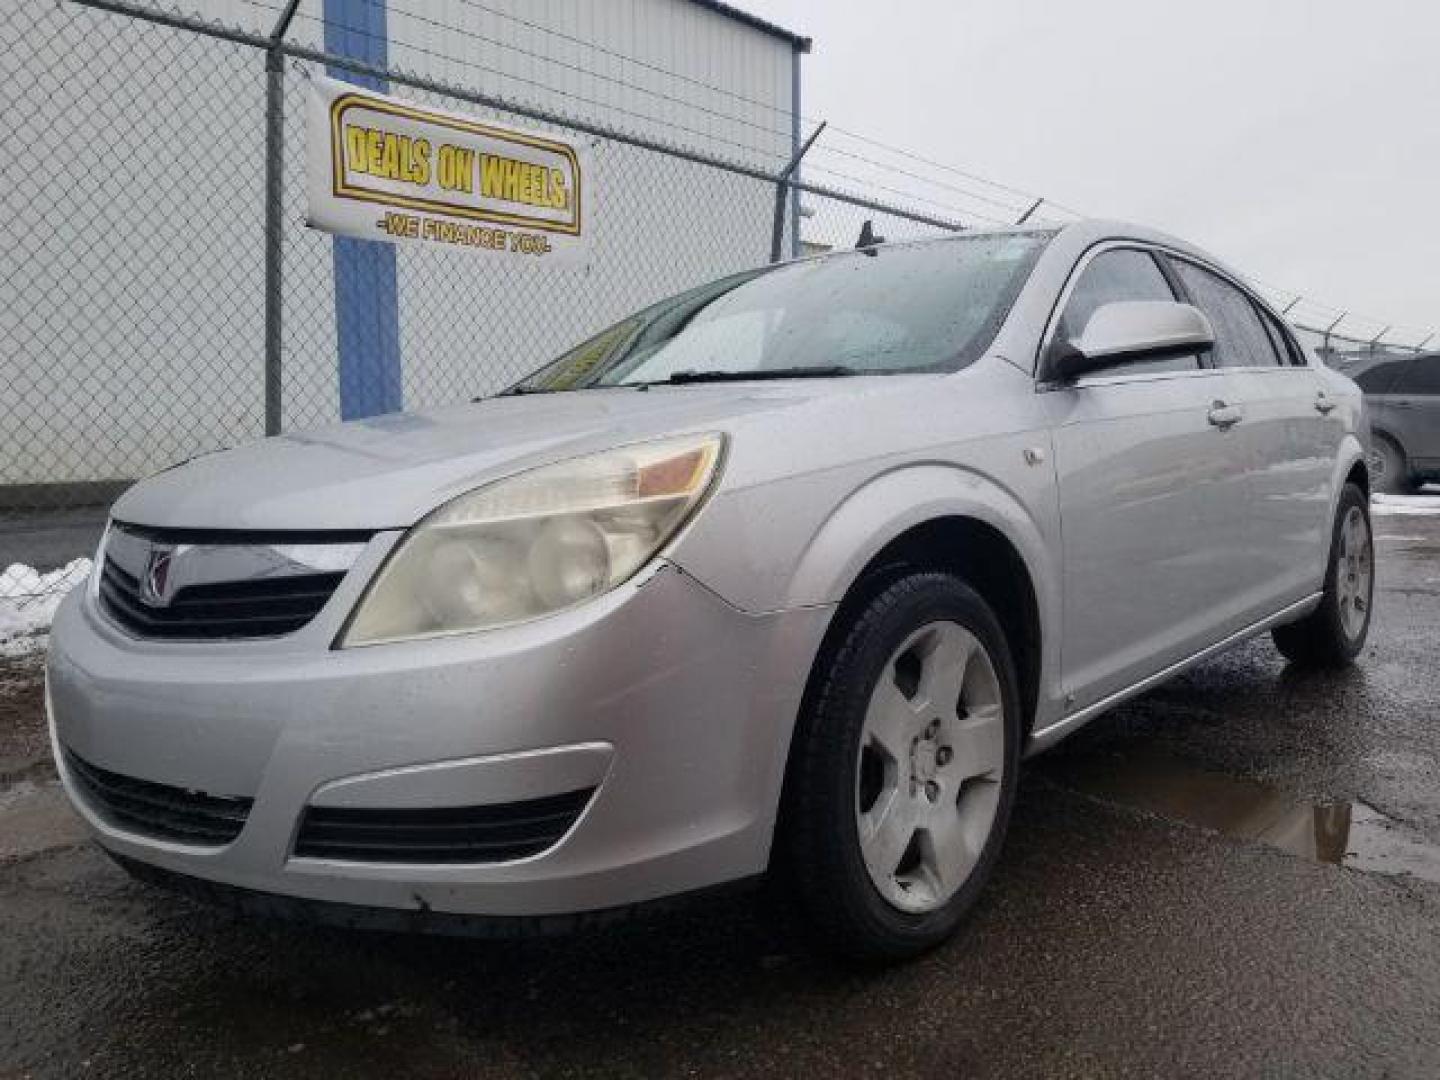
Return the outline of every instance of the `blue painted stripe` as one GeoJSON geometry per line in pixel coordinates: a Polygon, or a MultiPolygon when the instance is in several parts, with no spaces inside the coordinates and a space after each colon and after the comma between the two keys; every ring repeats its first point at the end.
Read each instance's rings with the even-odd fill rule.
{"type": "MultiPolygon", "coordinates": [[[[403,405],[399,340],[396,253],[392,243],[336,236],[332,240],[340,409],[342,420],[364,417],[400,410],[403,405]]],[[[386,0],[324,0],[325,51],[383,68],[388,64],[386,0]]],[[[330,75],[381,92],[388,91],[388,80],[331,67],[330,75]]]]}

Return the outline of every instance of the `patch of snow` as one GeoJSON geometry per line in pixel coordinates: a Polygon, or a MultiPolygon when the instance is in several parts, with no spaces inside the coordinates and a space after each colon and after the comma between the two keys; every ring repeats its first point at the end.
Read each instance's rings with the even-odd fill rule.
{"type": "Polygon", "coordinates": [[[1417,495],[1397,495],[1378,493],[1371,497],[1372,514],[1392,516],[1440,516],[1440,495],[1423,494],[1417,495]]]}
{"type": "Polygon", "coordinates": [[[47,632],[57,608],[68,592],[87,578],[93,564],[89,558],[79,558],[53,571],[42,572],[23,564],[12,564],[0,573],[0,657],[12,657],[43,650],[48,642],[47,632]]]}

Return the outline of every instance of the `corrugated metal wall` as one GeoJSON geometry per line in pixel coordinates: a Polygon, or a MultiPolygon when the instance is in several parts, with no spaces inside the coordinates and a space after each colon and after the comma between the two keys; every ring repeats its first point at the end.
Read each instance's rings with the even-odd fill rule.
{"type": "Polygon", "coordinates": [[[786,158],[790,144],[791,49],[787,43],[685,0],[493,0],[455,5],[420,5],[417,0],[390,0],[391,62],[397,67],[463,85],[479,86],[509,99],[537,104],[578,118],[605,122],[635,133],[700,148],[726,157],[767,162],[786,158]],[[445,18],[434,18],[435,10],[448,7],[445,18]],[[663,75],[662,71],[680,73],[684,79],[663,75]]]}

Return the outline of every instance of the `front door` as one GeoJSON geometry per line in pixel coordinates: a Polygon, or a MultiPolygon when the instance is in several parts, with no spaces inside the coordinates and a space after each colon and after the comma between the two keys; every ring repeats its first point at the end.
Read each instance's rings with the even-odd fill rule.
{"type": "MultiPolygon", "coordinates": [[[[1051,410],[1063,540],[1064,603],[1062,657],[1068,712],[1084,708],[1211,644],[1236,622],[1238,599],[1225,570],[1243,546],[1247,492],[1238,426],[1230,423],[1231,378],[1192,355],[1102,370],[1045,393],[1051,410]]],[[[1122,300],[1172,300],[1176,298],[1150,251],[1117,246],[1095,254],[1081,270],[1067,299],[1054,337],[1077,338],[1091,314],[1103,303],[1122,300]]]]}

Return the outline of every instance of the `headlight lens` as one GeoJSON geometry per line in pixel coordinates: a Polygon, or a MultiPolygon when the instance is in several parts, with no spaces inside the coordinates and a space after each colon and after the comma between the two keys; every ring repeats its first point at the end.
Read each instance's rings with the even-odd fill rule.
{"type": "Polygon", "coordinates": [[[562,610],[615,588],[641,569],[678,529],[710,487],[720,458],[724,437],[712,434],[644,443],[533,470],[469,492],[443,506],[421,521],[400,543],[362,599],[339,643],[343,647],[468,632],[515,622],[562,610]]]}

